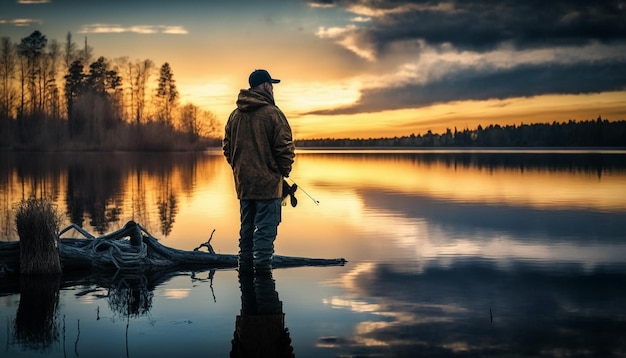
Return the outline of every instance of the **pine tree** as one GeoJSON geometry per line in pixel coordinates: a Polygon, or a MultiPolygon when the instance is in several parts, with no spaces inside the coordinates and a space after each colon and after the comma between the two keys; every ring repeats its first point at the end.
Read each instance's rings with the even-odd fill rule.
{"type": "Polygon", "coordinates": [[[159,113],[158,116],[160,121],[168,125],[173,125],[172,116],[173,110],[176,106],[179,94],[177,90],[170,65],[166,62],[161,66],[160,75],[158,82],[158,86],[156,95],[159,113]]]}

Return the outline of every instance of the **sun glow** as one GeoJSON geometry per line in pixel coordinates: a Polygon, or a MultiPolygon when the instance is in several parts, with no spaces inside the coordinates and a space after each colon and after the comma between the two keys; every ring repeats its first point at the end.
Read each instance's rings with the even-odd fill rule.
{"type": "Polygon", "coordinates": [[[600,115],[611,120],[617,120],[626,116],[624,104],[625,92],[610,92],[590,95],[549,95],[526,98],[513,98],[504,100],[468,101],[439,104],[421,108],[400,109],[371,113],[324,115],[313,115],[293,116],[292,126],[298,139],[327,138],[370,138],[404,136],[412,134],[425,134],[430,130],[434,133],[443,134],[448,129],[453,130],[474,129],[479,125],[485,127],[492,124],[507,125],[515,125],[541,123],[593,120],[600,115]]]}

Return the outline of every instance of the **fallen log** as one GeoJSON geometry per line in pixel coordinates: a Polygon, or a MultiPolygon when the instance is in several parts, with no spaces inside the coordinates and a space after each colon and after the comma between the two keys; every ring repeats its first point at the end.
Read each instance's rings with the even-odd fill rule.
{"type": "MultiPolygon", "coordinates": [[[[95,237],[81,228],[73,224],[61,231],[58,236],[58,251],[63,271],[90,269],[103,269],[134,270],[140,272],[148,272],[152,270],[165,269],[237,268],[237,254],[216,254],[210,244],[210,240],[192,251],[186,251],[167,247],[159,243],[157,239],[137,223],[129,221],[122,229],[99,237],[95,237]],[[73,229],[80,233],[85,238],[62,238],[63,234],[73,229]],[[202,246],[207,247],[208,252],[198,250],[202,246]]],[[[333,266],[344,265],[347,261],[342,258],[326,259],[318,258],[295,257],[275,255],[272,262],[274,268],[306,266],[333,266]]],[[[19,271],[20,242],[0,242],[0,274],[19,271]]]]}

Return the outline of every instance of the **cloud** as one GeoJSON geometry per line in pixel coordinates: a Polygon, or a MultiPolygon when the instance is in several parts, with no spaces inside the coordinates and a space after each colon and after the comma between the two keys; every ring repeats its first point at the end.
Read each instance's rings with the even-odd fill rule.
{"type": "Polygon", "coordinates": [[[316,33],[316,36],[323,39],[331,39],[336,43],[356,54],[360,57],[370,61],[375,61],[375,52],[373,48],[367,45],[367,41],[362,38],[367,35],[359,29],[356,25],[351,24],[344,27],[320,27],[316,33]]]}
{"type": "Polygon", "coordinates": [[[17,3],[20,4],[44,4],[51,3],[51,0],[18,0],[17,3]]]}
{"type": "Polygon", "coordinates": [[[503,99],[513,97],[527,97],[548,94],[576,94],[626,90],[626,45],[612,46],[594,44],[584,47],[576,47],[514,51],[504,49],[483,53],[476,52],[440,51],[432,48],[423,50],[416,62],[407,62],[391,73],[379,74],[362,78],[361,95],[359,101],[346,107],[315,111],[310,114],[351,114],[363,112],[376,112],[390,109],[423,107],[440,103],[469,100],[503,99]]]}
{"type": "Polygon", "coordinates": [[[504,70],[482,71],[471,69],[447,75],[426,84],[408,84],[398,87],[364,89],[358,102],[347,107],[315,111],[307,114],[351,114],[367,112],[376,112],[401,108],[417,108],[442,103],[470,100],[481,100],[539,96],[549,94],[566,94],[599,93],[609,91],[626,91],[626,62],[603,63],[580,64],[555,67],[536,65],[527,65],[504,70]]]}
{"type": "Polygon", "coordinates": [[[335,7],[335,6],[332,1],[315,1],[313,2],[309,2],[308,5],[309,7],[316,8],[330,8],[335,7]]]}
{"type": "Polygon", "coordinates": [[[525,97],[556,93],[564,94],[596,93],[605,91],[626,90],[626,21],[626,7],[617,0],[598,2],[559,0],[544,2],[511,1],[505,2],[452,0],[443,2],[382,0],[374,2],[363,0],[329,0],[321,2],[370,21],[364,22],[346,20],[346,24],[318,29],[316,34],[319,38],[330,40],[370,63],[370,75],[360,79],[363,85],[359,102],[348,107],[317,111],[313,114],[345,114],[427,106],[432,104],[468,100],[500,99],[512,97],[525,97]]]}
{"type": "Polygon", "coordinates": [[[467,49],[493,49],[504,43],[510,43],[519,48],[553,45],[576,44],[585,44],[591,41],[609,42],[614,41],[623,41],[626,36],[626,26],[623,20],[626,16],[626,7],[618,0],[604,1],[600,2],[557,0],[547,2],[509,1],[505,2],[452,0],[443,2],[421,1],[412,2],[391,0],[383,0],[374,2],[363,0],[343,0],[335,2],[335,6],[342,7],[348,12],[372,18],[372,26],[368,28],[369,38],[379,49],[383,49],[393,41],[422,40],[431,45],[450,44],[456,48],[467,49]]]}
{"type": "Polygon", "coordinates": [[[371,20],[371,18],[369,17],[358,16],[353,18],[352,17],[351,21],[356,22],[370,22],[371,20]]]}
{"type": "Polygon", "coordinates": [[[33,25],[41,25],[42,23],[43,22],[39,19],[22,18],[18,19],[15,19],[7,21],[15,26],[20,27],[27,27],[33,25]]]}
{"type": "Polygon", "coordinates": [[[82,33],[100,34],[111,33],[125,33],[148,34],[174,34],[178,35],[183,34],[188,34],[188,31],[182,26],[151,25],[140,25],[124,26],[116,24],[92,24],[88,25],[84,25],[79,32],[82,33]]]}
{"type": "Polygon", "coordinates": [[[162,29],[162,33],[167,34],[188,34],[188,31],[182,26],[163,26],[162,29]]]}

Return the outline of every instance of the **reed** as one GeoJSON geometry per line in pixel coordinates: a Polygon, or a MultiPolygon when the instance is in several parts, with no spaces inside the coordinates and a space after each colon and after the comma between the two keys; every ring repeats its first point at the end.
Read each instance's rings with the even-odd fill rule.
{"type": "Polygon", "coordinates": [[[56,241],[59,228],[60,218],[56,210],[48,200],[44,199],[29,198],[20,202],[17,209],[15,218],[18,234],[20,238],[20,273],[28,275],[31,274],[52,274],[61,273],[61,266],[56,241]]]}

